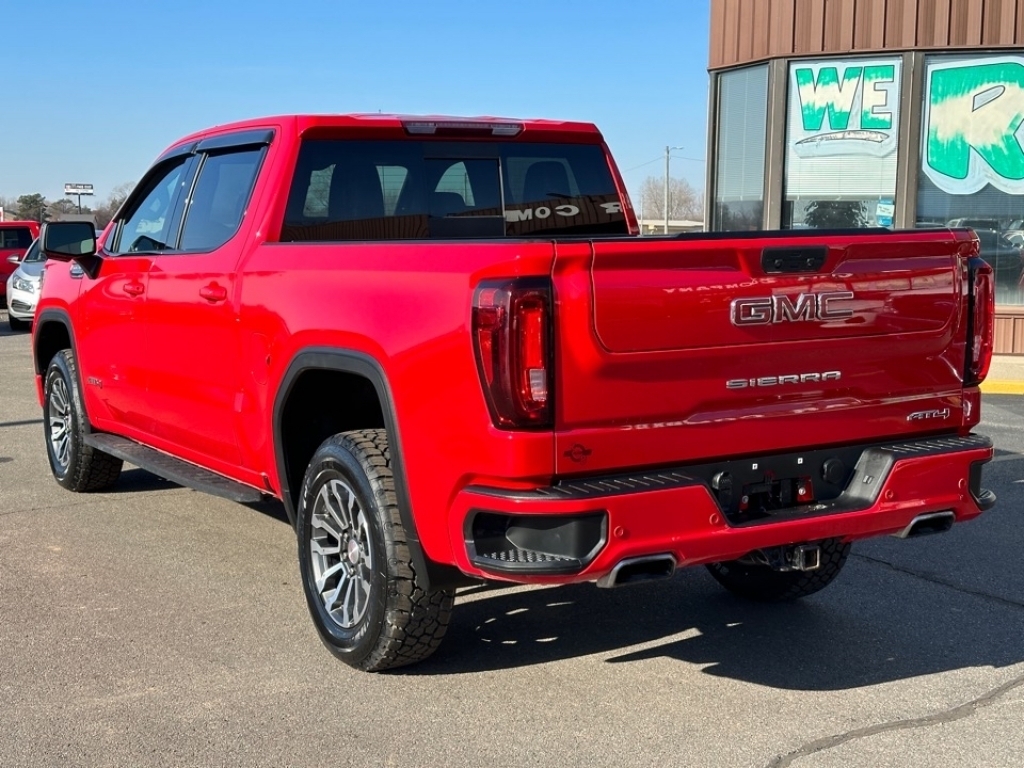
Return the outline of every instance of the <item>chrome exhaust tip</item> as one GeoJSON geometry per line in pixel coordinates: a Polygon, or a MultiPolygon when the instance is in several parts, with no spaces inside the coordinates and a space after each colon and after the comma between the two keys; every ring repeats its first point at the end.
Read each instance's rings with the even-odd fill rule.
{"type": "Polygon", "coordinates": [[[666,553],[656,555],[644,556],[624,559],[615,565],[611,571],[597,581],[597,586],[601,588],[611,588],[633,583],[669,578],[673,575],[676,568],[676,560],[673,555],[666,553]]]}
{"type": "Polygon", "coordinates": [[[894,536],[898,538],[905,539],[949,531],[955,521],[955,515],[952,510],[922,514],[914,518],[908,526],[894,536]]]}

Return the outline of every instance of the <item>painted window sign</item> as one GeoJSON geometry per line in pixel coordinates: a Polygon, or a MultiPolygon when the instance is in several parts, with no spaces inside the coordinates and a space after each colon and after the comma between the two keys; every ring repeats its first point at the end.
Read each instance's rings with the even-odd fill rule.
{"type": "Polygon", "coordinates": [[[846,61],[804,62],[791,64],[790,97],[793,107],[799,107],[800,121],[790,125],[790,137],[794,151],[800,157],[839,156],[843,155],[884,157],[896,151],[897,137],[901,62],[897,59],[878,60],[855,59],[846,61]]]}
{"type": "Polygon", "coordinates": [[[1024,56],[1000,56],[947,62],[928,62],[926,82],[922,170],[935,185],[949,194],[970,195],[989,185],[1009,194],[1024,194],[1024,56]]]}

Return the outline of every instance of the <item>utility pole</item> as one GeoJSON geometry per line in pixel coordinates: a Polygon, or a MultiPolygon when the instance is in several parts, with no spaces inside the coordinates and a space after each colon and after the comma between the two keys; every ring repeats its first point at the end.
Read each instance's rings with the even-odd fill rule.
{"type": "Polygon", "coordinates": [[[670,169],[670,152],[673,150],[683,150],[682,146],[665,146],[665,165],[664,188],[664,234],[668,234],[669,228],[669,191],[670,169]]]}

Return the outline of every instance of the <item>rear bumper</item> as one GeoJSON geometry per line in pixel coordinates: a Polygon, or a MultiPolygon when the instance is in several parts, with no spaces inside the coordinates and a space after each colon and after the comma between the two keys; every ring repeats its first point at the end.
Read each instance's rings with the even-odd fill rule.
{"type": "Polygon", "coordinates": [[[994,494],[981,489],[981,466],[993,457],[992,443],[986,436],[972,435],[889,443],[867,448],[841,495],[831,501],[780,510],[768,519],[730,525],[709,485],[687,474],[686,468],[574,480],[528,491],[513,491],[477,486],[468,487],[458,496],[452,509],[450,533],[458,567],[473,576],[529,583],[563,583],[599,580],[624,559],[670,553],[680,566],[734,560],[756,549],[838,538],[848,541],[901,533],[919,516],[936,512],[952,512],[957,523],[970,520],[995,504],[994,494]],[[508,538],[530,544],[517,552],[494,552],[493,537],[484,537],[476,520],[497,521],[509,519],[518,536],[508,538]],[[542,524],[550,516],[559,516],[557,525],[542,524]],[[528,520],[542,520],[524,535],[518,531],[532,527],[528,520]]]}

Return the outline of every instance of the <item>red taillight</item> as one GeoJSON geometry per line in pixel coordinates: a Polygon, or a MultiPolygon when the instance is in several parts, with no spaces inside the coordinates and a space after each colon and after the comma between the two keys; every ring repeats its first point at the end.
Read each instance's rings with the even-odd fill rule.
{"type": "Polygon", "coordinates": [[[967,261],[968,267],[969,305],[968,339],[965,372],[965,385],[972,386],[979,384],[984,380],[988,373],[993,352],[995,303],[994,279],[992,267],[980,258],[974,257],[967,261]]]}
{"type": "Polygon", "coordinates": [[[551,340],[551,285],[547,279],[527,278],[480,284],[475,294],[473,310],[473,336],[479,372],[487,402],[495,425],[501,428],[542,428],[551,426],[552,345],[551,340]]]}

